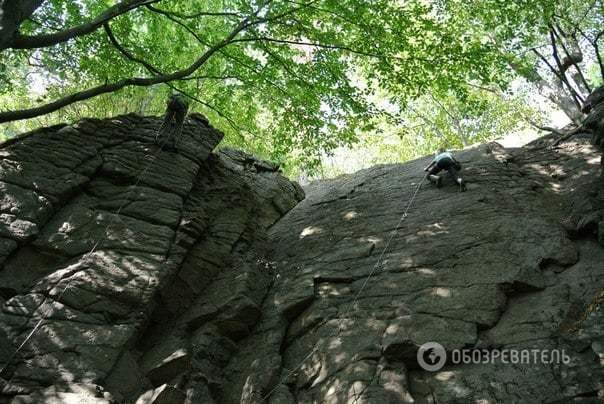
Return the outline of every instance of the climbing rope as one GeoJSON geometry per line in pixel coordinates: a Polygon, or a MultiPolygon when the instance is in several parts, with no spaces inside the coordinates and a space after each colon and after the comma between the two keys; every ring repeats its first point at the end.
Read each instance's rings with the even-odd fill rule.
{"type": "MultiPolygon", "coordinates": [[[[125,202],[118,207],[113,217],[104,229],[104,236],[97,240],[90,251],[82,256],[82,261],[86,262],[96,250],[101,243],[107,239],[109,228],[117,221],[122,210],[131,200],[128,198],[135,188],[137,188],[147,172],[151,168],[157,157],[162,151],[167,139],[164,139],[159,148],[152,156],[151,160],[137,176],[134,185],[132,185],[125,195],[125,202]]],[[[50,297],[46,297],[38,308],[42,312],[40,319],[35,325],[23,341],[10,356],[5,365],[0,368],[0,376],[5,371],[12,362],[16,356],[27,343],[34,335],[44,322],[46,316],[50,315],[50,312],[44,312],[43,307],[50,297]]],[[[59,302],[75,278],[73,275],[54,301],[59,302]]],[[[52,287],[56,286],[65,278],[60,278],[52,287]]],[[[12,377],[8,381],[9,383],[12,379],[12,377]]]]}
{"type": "MultiPolygon", "coordinates": [[[[419,183],[416,188],[397,224],[395,228],[392,232],[387,242],[372,269],[364,281],[361,287],[354,297],[352,302],[344,312],[344,314],[348,314],[357,302],[367,285],[369,281],[376,272],[380,265],[384,255],[403,222],[408,217],[408,213],[417,195],[428,175],[426,174],[419,183]]],[[[279,379],[274,388],[269,391],[269,392],[260,398],[263,402],[268,399],[284,381],[297,372],[300,367],[318,350],[318,345],[314,345],[316,346],[292,369],[287,370],[286,374],[279,379]]],[[[342,323],[338,327],[337,331],[327,336],[326,340],[335,337],[339,337],[342,331],[342,323]]],[[[338,388],[332,395],[340,391],[338,388]]]]}

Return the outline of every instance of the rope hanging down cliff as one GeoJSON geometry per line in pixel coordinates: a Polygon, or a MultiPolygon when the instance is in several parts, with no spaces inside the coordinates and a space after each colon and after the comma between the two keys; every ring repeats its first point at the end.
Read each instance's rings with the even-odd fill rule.
{"type": "MultiPolygon", "coordinates": [[[[96,241],[90,251],[83,255],[83,261],[87,261],[101,243],[108,237],[110,227],[118,220],[122,210],[130,202],[129,195],[137,188],[147,172],[151,168],[157,157],[162,151],[167,142],[171,137],[174,149],[177,144],[176,136],[180,137],[188,106],[187,101],[181,102],[182,98],[173,95],[168,100],[166,113],[162,124],[158,130],[155,139],[159,149],[152,155],[150,160],[140,173],[136,177],[136,181],[127,192],[125,196],[125,202],[119,206],[114,215],[104,230],[103,237],[96,241]]],[[[40,318],[22,342],[8,358],[6,362],[0,369],[0,375],[2,375],[18,354],[41,326],[45,319],[52,313],[44,311],[47,300],[52,300],[47,296],[38,308],[41,313],[40,318]]],[[[65,286],[54,301],[60,302],[75,277],[72,277],[65,286]]],[[[57,280],[56,287],[64,278],[57,280]]]]}
{"type": "MultiPolygon", "coordinates": [[[[408,213],[416,197],[424,182],[429,174],[425,174],[419,182],[395,228],[391,233],[391,234],[372,269],[365,279],[361,287],[354,297],[348,308],[344,312],[349,313],[358,300],[372,277],[377,271],[382,261],[384,255],[405,219],[408,217],[408,213]]],[[[283,382],[298,371],[303,364],[318,350],[318,346],[317,345],[292,369],[288,369],[285,375],[281,377],[272,389],[266,394],[261,397],[261,401],[268,400],[270,397],[283,382]]],[[[342,331],[342,323],[340,323],[336,332],[326,336],[325,340],[334,337],[339,337],[342,331]]],[[[255,393],[259,395],[261,393],[255,393]]]]}

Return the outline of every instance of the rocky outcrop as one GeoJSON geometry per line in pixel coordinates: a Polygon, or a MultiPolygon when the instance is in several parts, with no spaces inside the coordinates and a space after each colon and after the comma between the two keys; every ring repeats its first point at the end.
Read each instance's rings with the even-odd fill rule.
{"type": "Polygon", "coordinates": [[[402,215],[422,179],[422,168],[430,161],[424,158],[402,165],[381,166],[308,187],[306,198],[269,230],[270,254],[279,276],[263,306],[263,317],[252,335],[247,337],[226,370],[229,389],[222,398],[224,403],[361,403],[542,402],[600,402],[604,393],[604,339],[601,302],[604,285],[604,251],[601,232],[604,209],[604,184],[600,174],[598,150],[585,138],[580,136],[555,148],[551,136],[522,149],[507,150],[494,143],[458,153],[470,190],[461,194],[452,182],[441,190],[426,184],[418,194],[406,218],[402,215]],[[437,372],[424,371],[418,364],[417,349],[426,342],[440,342],[451,359],[437,372]],[[553,356],[521,362],[486,361],[496,352],[524,351],[553,356]],[[453,363],[453,352],[462,349],[477,363],[453,363]],[[568,363],[555,360],[564,353],[568,363]]]}
{"type": "Polygon", "coordinates": [[[71,126],[57,126],[26,135],[4,146],[0,152],[1,221],[0,326],[1,402],[111,402],[166,403],[185,398],[191,402],[210,402],[223,366],[260,317],[260,308],[274,276],[262,258],[266,247],[265,230],[304,197],[300,188],[279,174],[277,167],[233,150],[211,153],[223,136],[200,115],[193,115],[185,125],[178,152],[163,150],[152,143],[161,120],[129,115],[109,120],[85,120],[71,126]]]}
{"type": "Polygon", "coordinates": [[[313,403],[596,402],[604,395],[604,330],[601,304],[604,300],[604,192],[599,151],[584,134],[559,142],[552,135],[520,149],[505,149],[494,142],[458,153],[469,190],[461,194],[451,181],[439,190],[421,180],[428,157],[400,165],[380,166],[306,187],[305,192],[279,174],[277,167],[235,150],[212,151],[222,136],[197,114],[187,121],[178,152],[162,150],[152,143],[160,120],[129,115],[106,121],[88,120],[23,136],[1,148],[0,297],[0,402],[23,403],[313,403]],[[440,343],[449,359],[434,373],[420,367],[417,349],[426,342],[440,343]],[[539,358],[513,362],[493,355],[508,352],[539,352],[539,358]],[[477,363],[457,363],[453,355],[461,349],[477,363]]]}

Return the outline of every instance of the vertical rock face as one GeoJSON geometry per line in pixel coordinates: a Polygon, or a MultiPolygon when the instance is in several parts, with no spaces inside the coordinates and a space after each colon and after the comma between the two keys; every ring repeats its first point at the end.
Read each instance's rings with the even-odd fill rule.
{"type": "Polygon", "coordinates": [[[129,115],[109,120],[84,120],[72,126],[57,126],[26,135],[0,148],[0,297],[0,326],[1,402],[184,402],[211,402],[221,377],[221,370],[242,339],[249,334],[260,315],[260,307],[273,278],[270,267],[263,261],[267,228],[304,197],[300,188],[280,175],[276,167],[236,151],[211,152],[223,136],[196,114],[185,125],[178,152],[162,150],[152,143],[160,120],[129,115]]]}
{"type": "MultiPolygon", "coordinates": [[[[587,114],[581,125],[581,129],[585,129],[590,131],[592,136],[591,140],[594,145],[598,146],[602,149],[604,149],[604,86],[600,86],[593,91],[586,99],[583,106],[582,111],[587,114]]],[[[604,169],[604,154],[601,159],[602,166],[604,169]]]]}
{"type": "MultiPolygon", "coordinates": [[[[583,136],[556,146],[553,138],[545,138],[521,149],[505,149],[494,143],[459,152],[469,190],[462,194],[450,180],[441,190],[421,181],[428,157],[401,165],[380,166],[307,187],[305,200],[301,188],[280,175],[277,167],[235,150],[212,151],[223,136],[197,114],[187,120],[178,152],[163,150],[152,144],[160,120],[129,115],[109,120],[88,120],[31,133],[0,147],[0,403],[284,403],[598,402],[604,393],[604,330],[601,304],[604,300],[604,187],[597,149],[583,136]],[[427,341],[441,344],[448,359],[435,371],[424,370],[416,352],[427,341]]],[[[442,351],[431,350],[419,358],[434,365],[442,351]]]]}
{"type": "Polygon", "coordinates": [[[469,190],[461,194],[451,180],[440,190],[424,184],[405,218],[403,214],[422,179],[422,169],[430,161],[426,158],[402,165],[380,166],[306,188],[306,198],[269,230],[270,255],[279,275],[263,305],[261,322],[244,341],[225,371],[230,389],[221,397],[223,403],[329,403],[600,402],[604,393],[602,303],[604,283],[604,254],[600,224],[604,216],[604,184],[600,175],[599,151],[581,136],[554,149],[552,139],[546,138],[521,149],[507,150],[494,143],[459,152],[469,190]],[[442,345],[449,359],[436,373],[422,369],[416,355],[420,345],[433,341],[442,345]],[[466,364],[453,355],[466,348],[466,364]]]}

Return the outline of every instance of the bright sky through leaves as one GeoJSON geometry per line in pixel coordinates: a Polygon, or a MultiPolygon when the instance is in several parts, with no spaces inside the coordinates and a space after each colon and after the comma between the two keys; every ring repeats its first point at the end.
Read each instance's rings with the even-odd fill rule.
{"type": "MultiPolygon", "coordinates": [[[[126,1],[45,0],[4,44],[0,64],[0,119],[5,137],[35,127],[87,116],[103,117],[129,112],[161,115],[166,95],[179,90],[192,98],[192,109],[202,112],[227,135],[227,142],[283,164],[287,172],[317,172],[322,159],[333,152],[355,146],[396,148],[396,159],[403,159],[427,152],[441,143],[453,148],[503,135],[530,122],[538,125],[542,120],[534,95],[554,101],[553,105],[571,116],[587,90],[602,81],[596,49],[603,21],[601,1],[539,0],[510,2],[417,0],[403,2],[346,0],[273,1],[257,2],[195,0],[126,1]],[[552,39],[560,59],[579,48],[584,58],[575,66],[562,73],[568,84],[556,76],[556,61],[550,48],[552,39]],[[511,82],[525,82],[522,92],[509,93],[511,82]],[[54,40],[64,31],[78,32],[66,40],[54,40]],[[380,135],[401,140],[381,142],[380,135]]],[[[392,152],[382,160],[392,161],[392,152]]]]}

